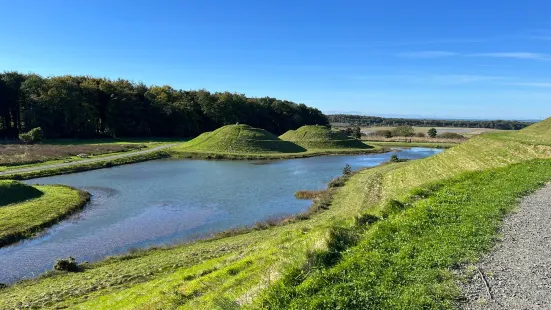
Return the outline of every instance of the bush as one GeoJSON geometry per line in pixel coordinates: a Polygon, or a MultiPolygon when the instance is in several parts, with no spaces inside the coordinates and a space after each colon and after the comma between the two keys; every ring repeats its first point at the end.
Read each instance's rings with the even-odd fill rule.
{"type": "Polygon", "coordinates": [[[447,132],[446,132],[438,135],[439,138],[448,139],[464,139],[465,137],[457,133],[447,132]]]}
{"type": "Polygon", "coordinates": [[[21,140],[26,144],[33,144],[42,141],[43,137],[43,133],[42,128],[38,127],[33,129],[26,133],[21,133],[19,136],[20,140],[21,140]]]}
{"type": "Polygon", "coordinates": [[[417,133],[413,136],[421,138],[427,137],[426,136],[424,133],[420,132],[418,133],[417,133]]]}
{"type": "Polygon", "coordinates": [[[361,139],[361,131],[360,127],[355,127],[353,130],[352,136],[357,139],[361,139]]]}
{"type": "Polygon", "coordinates": [[[393,163],[396,163],[401,161],[397,154],[394,154],[390,157],[389,162],[393,163]]]}
{"type": "Polygon", "coordinates": [[[81,267],[73,257],[70,257],[66,259],[58,259],[55,264],[54,266],[54,270],[72,272],[77,272],[81,271],[81,267]]]}
{"type": "Polygon", "coordinates": [[[415,132],[412,126],[398,126],[392,130],[392,136],[396,136],[409,137],[413,136],[415,133],[415,132]]]}
{"type": "Polygon", "coordinates": [[[437,135],[437,130],[434,128],[430,128],[427,133],[430,138],[435,138],[437,135]]]}
{"type": "Polygon", "coordinates": [[[378,130],[374,132],[375,137],[376,136],[380,136],[386,138],[391,138],[392,136],[392,132],[389,130],[378,130]]]}

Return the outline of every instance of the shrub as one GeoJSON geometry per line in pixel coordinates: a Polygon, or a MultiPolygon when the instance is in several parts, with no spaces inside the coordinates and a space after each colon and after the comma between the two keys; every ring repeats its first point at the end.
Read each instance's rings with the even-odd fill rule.
{"type": "Polygon", "coordinates": [[[417,137],[422,138],[426,137],[425,133],[420,132],[418,133],[417,133],[413,136],[417,137]]]}
{"type": "Polygon", "coordinates": [[[43,133],[42,128],[38,127],[33,129],[26,133],[21,133],[19,136],[20,140],[21,140],[26,144],[33,144],[42,141],[43,137],[43,133]]]}
{"type": "Polygon", "coordinates": [[[437,135],[437,130],[434,128],[430,128],[427,133],[430,138],[435,138],[437,135]]]}
{"type": "Polygon", "coordinates": [[[397,136],[410,137],[414,135],[415,133],[415,132],[412,126],[398,126],[392,130],[392,136],[397,136]]]}
{"type": "Polygon", "coordinates": [[[331,188],[340,187],[344,186],[345,183],[347,178],[343,177],[339,177],[329,182],[328,187],[331,188]]]}
{"type": "Polygon", "coordinates": [[[72,272],[77,272],[81,271],[81,267],[73,257],[70,257],[66,259],[58,259],[55,264],[54,266],[54,270],[72,272]]]}
{"type": "Polygon", "coordinates": [[[347,176],[351,174],[352,170],[351,171],[351,166],[348,164],[347,163],[345,167],[344,167],[342,172],[344,176],[347,176]]]}
{"type": "Polygon", "coordinates": [[[464,139],[465,137],[457,133],[450,132],[446,132],[438,135],[439,138],[448,139],[464,139]]]}
{"type": "Polygon", "coordinates": [[[401,161],[397,154],[394,154],[390,157],[389,162],[394,163],[399,162],[401,161]]]}
{"type": "Polygon", "coordinates": [[[355,127],[353,130],[352,136],[357,139],[361,139],[361,131],[360,127],[355,127]]]}
{"type": "Polygon", "coordinates": [[[374,132],[375,137],[376,136],[380,136],[386,138],[391,138],[392,136],[392,132],[389,130],[378,130],[374,132]]]}

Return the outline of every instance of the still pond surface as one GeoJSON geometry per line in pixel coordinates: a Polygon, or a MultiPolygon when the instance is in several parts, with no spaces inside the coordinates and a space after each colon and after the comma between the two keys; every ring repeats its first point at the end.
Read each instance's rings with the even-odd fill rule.
{"type": "MultiPolygon", "coordinates": [[[[299,190],[323,190],[329,181],[341,174],[344,166],[349,163],[353,169],[375,166],[387,161],[393,153],[347,156],[328,156],[276,161],[217,161],[195,160],[160,160],[79,173],[29,180],[28,184],[66,184],[92,193],[91,201],[82,212],[45,231],[40,236],[0,249],[0,282],[9,283],[25,278],[31,278],[51,269],[57,258],[72,256],[79,261],[97,261],[107,256],[125,253],[131,249],[185,242],[234,227],[247,226],[266,219],[299,213],[307,209],[312,201],[295,199],[294,193],[299,190]]],[[[442,150],[425,148],[397,149],[400,158],[416,159],[424,158],[438,153],[442,150]]]]}

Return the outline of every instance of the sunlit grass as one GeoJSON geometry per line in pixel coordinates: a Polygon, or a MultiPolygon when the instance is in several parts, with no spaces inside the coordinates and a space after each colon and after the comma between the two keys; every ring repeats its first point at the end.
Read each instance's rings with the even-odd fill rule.
{"type": "Polygon", "coordinates": [[[30,195],[24,201],[10,204],[0,207],[0,246],[2,246],[32,236],[46,227],[50,226],[74,212],[82,208],[89,199],[89,194],[76,190],[66,186],[57,185],[55,186],[41,186],[29,187],[35,191],[39,191],[40,195],[30,195]]]}

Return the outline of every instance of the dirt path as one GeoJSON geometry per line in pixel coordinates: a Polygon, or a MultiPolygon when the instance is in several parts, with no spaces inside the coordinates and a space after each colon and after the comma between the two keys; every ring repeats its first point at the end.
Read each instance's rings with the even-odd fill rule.
{"type": "Polygon", "coordinates": [[[547,186],[522,200],[519,210],[506,218],[503,228],[503,241],[498,244],[491,254],[481,260],[477,265],[478,269],[473,272],[473,276],[463,288],[468,301],[463,308],[468,309],[551,309],[551,183],[547,186]]]}
{"type": "Polygon", "coordinates": [[[0,172],[0,176],[3,175],[16,174],[46,170],[73,166],[90,163],[105,161],[114,160],[122,158],[131,157],[138,155],[146,154],[169,148],[174,146],[177,144],[168,144],[149,149],[108,156],[101,157],[89,159],[85,159],[67,163],[54,164],[46,165],[40,165],[32,167],[17,169],[13,169],[0,172]]]}

